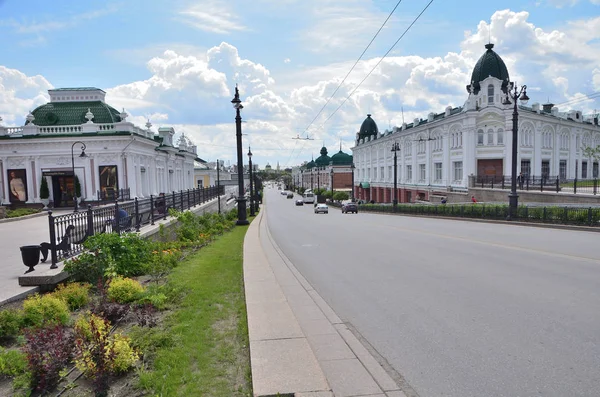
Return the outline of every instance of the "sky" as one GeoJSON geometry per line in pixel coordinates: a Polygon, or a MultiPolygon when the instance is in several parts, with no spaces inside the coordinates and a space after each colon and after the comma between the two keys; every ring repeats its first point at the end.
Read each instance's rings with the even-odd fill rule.
{"type": "Polygon", "coordinates": [[[317,157],[323,145],[333,155],[341,149],[350,155],[358,129],[368,113],[372,115],[381,131],[443,109],[464,105],[472,69],[490,41],[506,64],[512,81],[527,85],[530,103],[556,103],[561,111],[576,109],[589,116],[600,110],[600,0],[507,0],[500,2],[473,0],[243,0],[150,0],[61,0],[0,0],[0,116],[5,126],[22,126],[29,111],[49,101],[48,88],[93,86],[107,91],[106,102],[120,111],[124,107],[131,121],[142,127],[149,119],[155,129],[170,125],[198,146],[198,156],[207,161],[236,162],[235,110],[231,103],[236,83],[240,91],[244,154],[251,145],[253,163],[263,166],[292,167],[317,157]],[[377,37],[373,38],[389,16],[377,37]]]}

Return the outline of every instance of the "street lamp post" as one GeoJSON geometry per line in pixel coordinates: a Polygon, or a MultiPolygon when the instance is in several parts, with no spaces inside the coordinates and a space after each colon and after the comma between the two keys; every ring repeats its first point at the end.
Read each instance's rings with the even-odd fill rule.
{"type": "Polygon", "coordinates": [[[509,208],[507,220],[513,219],[517,214],[518,203],[517,184],[517,163],[518,141],[518,109],[517,100],[520,100],[525,105],[529,99],[526,93],[526,85],[521,86],[520,90],[515,83],[511,83],[510,87],[507,92],[507,96],[503,104],[508,105],[513,104],[512,125],[512,148],[511,171],[511,191],[509,195],[509,208]]]}
{"type": "Polygon", "coordinates": [[[236,127],[237,153],[238,189],[238,195],[237,202],[238,216],[237,225],[248,225],[246,203],[246,199],[244,193],[243,166],[242,143],[242,126],[241,128],[242,119],[240,113],[241,109],[243,109],[239,95],[239,91],[236,83],[235,91],[235,95],[231,102],[236,110],[236,119],[235,117],[236,127]]]}
{"type": "Polygon", "coordinates": [[[311,191],[314,191],[314,181],[313,174],[313,170],[311,167],[311,191]]]}
{"type": "Polygon", "coordinates": [[[330,171],[331,177],[331,188],[332,196],[331,201],[333,204],[334,198],[334,168],[332,167],[330,171]]]}
{"type": "Polygon", "coordinates": [[[74,212],[78,212],[78,202],[77,198],[75,181],[76,175],[75,176],[74,154],[74,146],[77,144],[81,144],[81,149],[82,151],[79,157],[82,158],[86,157],[85,151],[86,147],[85,143],[84,143],[80,141],[76,141],[72,144],[71,153],[72,162],[73,182],[73,190],[74,208],[74,212]]]}
{"type": "Polygon", "coordinates": [[[217,161],[217,187],[218,205],[218,212],[220,215],[221,211],[220,192],[220,164],[218,158],[217,161]]]}
{"type": "Polygon", "coordinates": [[[249,145],[248,159],[249,157],[249,168],[250,190],[250,216],[255,216],[254,198],[253,183],[253,177],[252,162],[251,157],[252,159],[252,153],[249,145]]]}
{"type": "Polygon", "coordinates": [[[395,142],[396,143],[393,143],[391,151],[394,153],[394,166],[393,164],[394,169],[393,176],[394,180],[393,187],[394,190],[393,195],[393,209],[395,213],[396,211],[398,202],[397,197],[397,152],[400,150],[399,143],[395,142]]]}
{"type": "Polygon", "coordinates": [[[320,179],[321,169],[319,168],[317,168],[317,189],[321,189],[320,179]]]}
{"type": "Polygon", "coordinates": [[[354,184],[354,171],[355,167],[353,162],[351,165],[351,170],[352,178],[351,182],[352,186],[351,195],[351,201],[354,202],[355,202],[355,198],[354,189],[355,189],[354,184]]]}

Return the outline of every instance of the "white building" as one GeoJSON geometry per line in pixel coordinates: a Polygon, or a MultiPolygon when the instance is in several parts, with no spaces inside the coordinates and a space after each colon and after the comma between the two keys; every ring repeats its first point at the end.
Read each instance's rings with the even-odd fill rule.
{"type": "Polygon", "coordinates": [[[194,162],[197,157],[197,148],[182,135],[177,144],[173,144],[174,128],[159,128],[157,134],[151,130],[150,121],[143,129],[126,121],[128,114],[117,110],[105,103],[105,92],[99,88],[88,88],[49,89],[50,101],[27,114],[25,125],[21,127],[3,127],[0,123],[0,199],[4,202],[40,203],[39,195],[41,178],[46,178],[50,189],[50,199],[56,207],[73,205],[74,175],[80,182],[83,200],[95,201],[102,197],[112,198],[121,189],[130,188],[130,197],[147,197],[160,193],[194,188],[194,162]],[[85,157],[81,156],[84,147],[85,157]]]}
{"type": "MultiPolygon", "coordinates": [[[[431,113],[424,119],[420,118],[380,134],[374,120],[368,115],[357,134],[353,155],[356,169],[355,182],[355,197],[378,202],[391,202],[393,198],[393,158],[397,156],[398,202],[410,202],[417,198],[427,199],[433,190],[468,189],[469,176],[495,178],[511,175],[512,149],[512,117],[514,105],[507,102],[509,89],[514,88],[503,60],[492,49],[494,44],[487,44],[485,52],[474,67],[470,83],[467,87],[468,97],[463,107],[448,107],[440,114],[431,113]],[[399,149],[395,153],[390,150],[397,144],[399,149]]],[[[554,179],[558,176],[562,179],[598,178],[598,164],[594,159],[585,157],[581,148],[600,146],[600,130],[597,117],[585,117],[577,110],[562,112],[552,104],[533,103],[532,107],[525,107],[523,102],[518,108],[518,143],[517,172],[525,175],[554,179]]]]}

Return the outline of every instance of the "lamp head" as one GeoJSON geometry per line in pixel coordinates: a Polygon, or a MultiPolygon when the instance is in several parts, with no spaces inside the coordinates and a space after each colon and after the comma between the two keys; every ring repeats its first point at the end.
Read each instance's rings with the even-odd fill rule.
{"type": "Polygon", "coordinates": [[[248,155],[249,159],[250,158],[252,157],[252,153],[250,148],[249,146],[249,151],[247,155],[248,155]]]}
{"type": "Polygon", "coordinates": [[[512,103],[509,98],[509,95],[507,94],[503,102],[504,105],[511,105],[512,103]]]}
{"type": "Polygon", "coordinates": [[[79,156],[80,158],[84,158],[87,157],[87,156],[84,149],[82,149],[82,151],[80,155],[79,156]]]}
{"type": "Polygon", "coordinates": [[[526,105],[529,99],[529,98],[526,93],[526,86],[523,86],[523,92],[520,97],[521,103],[524,105],[526,105]]]}
{"type": "Polygon", "coordinates": [[[237,84],[236,84],[234,97],[231,101],[232,104],[235,109],[240,109],[240,110],[244,107],[241,105],[241,101],[239,97],[239,90],[237,84]]]}

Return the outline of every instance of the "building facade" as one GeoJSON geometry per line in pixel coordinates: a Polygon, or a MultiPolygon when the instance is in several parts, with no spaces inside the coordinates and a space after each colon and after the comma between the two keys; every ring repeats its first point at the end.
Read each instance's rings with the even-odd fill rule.
{"type": "MultiPolygon", "coordinates": [[[[443,113],[430,113],[425,119],[417,118],[411,123],[380,133],[374,119],[368,114],[357,135],[353,153],[355,169],[355,196],[363,200],[387,203],[393,200],[394,170],[397,180],[399,202],[412,202],[417,199],[428,200],[433,191],[466,190],[469,186],[469,177],[498,179],[511,175],[512,149],[512,120],[514,104],[508,91],[514,88],[503,60],[493,50],[493,44],[486,44],[486,50],[473,69],[466,102],[462,107],[447,107],[443,113]],[[395,155],[397,167],[393,169],[395,155]]],[[[551,103],[544,104],[534,103],[529,107],[518,104],[518,139],[517,174],[522,173],[526,177],[536,176],[549,179],[585,179],[598,177],[598,161],[585,156],[583,148],[600,146],[600,130],[597,116],[586,117],[578,110],[563,112],[551,103]]]]}
{"type": "Polygon", "coordinates": [[[74,202],[76,179],[81,186],[81,199],[91,201],[114,198],[121,189],[129,189],[130,197],[148,197],[156,194],[194,188],[194,162],[197,158],[197,148],[183,134],[175,145],[173,141],[175,130],[169,127],[159,128],[157,133],[151,130],[152,126],[149,121],[143,129],[125,120],[128,116],[105,103],[105,92],[97,87],[55,89],[49,90],[50,102],[38,107],[27,115],[25,125],[21,127],[3,127],[0,123],[0,199],[5,203],[40,203],[39,195],[41,179],[45,178],[48,183],[51,201],[55,207],[72,206],[74,202]]]}

